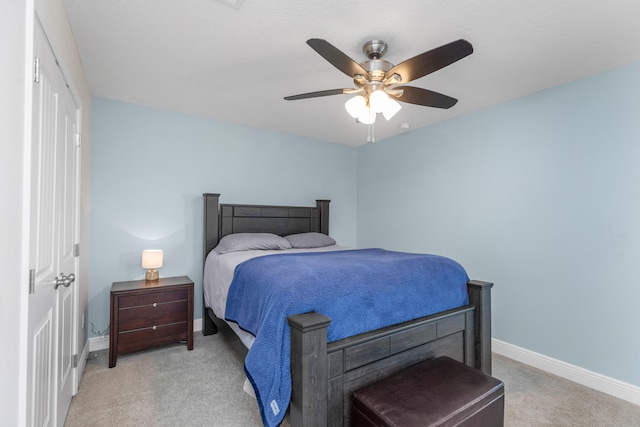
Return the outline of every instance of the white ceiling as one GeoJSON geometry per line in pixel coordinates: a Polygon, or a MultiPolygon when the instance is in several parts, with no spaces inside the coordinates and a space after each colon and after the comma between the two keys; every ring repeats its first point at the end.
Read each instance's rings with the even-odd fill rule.
{"type": "Polygon", "coordinates": [[[308,38],[323,38],[358,62],[366,59],[361,49],[364,42],[380,38],[389,44],[385,59],[395,64],[426,51],[463,37],[474,45],[474,54],[410,84],[459,98],[458,104],[447,110],[403,104],[403,109],[388,123],[379,115],[375,128],[376,141],[405,132],[399,125],[406,122],[415,129],[640,60],[640,0],[356,0],[227,0],[237,8],[216,0],[64,0],[92,95],[354,146],[366,143],[367,125],[357,124],[344,110],[345,95],[290,101],[283,100],[284,96],[320,90],[353,87],[351,79],[332,66],[306,44],[308,38]]]}

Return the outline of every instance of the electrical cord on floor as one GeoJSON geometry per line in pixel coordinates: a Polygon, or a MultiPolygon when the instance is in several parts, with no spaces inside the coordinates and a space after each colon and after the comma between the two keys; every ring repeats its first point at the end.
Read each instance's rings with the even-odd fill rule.
{"type": "Polygon", "coordinates": [[[95,328],[94,324],[91,322],[90,321],[92,332],[92,333],[102,339],[105,338],[106,333],[109,331],[110,326],[109,323],[104,331],[99,331],[101,330],[96,331],[95,328]]]}

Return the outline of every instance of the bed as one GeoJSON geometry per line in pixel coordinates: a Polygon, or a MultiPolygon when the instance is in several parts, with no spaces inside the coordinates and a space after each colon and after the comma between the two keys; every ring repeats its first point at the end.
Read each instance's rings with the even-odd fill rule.
{"type": "MultiPolygon", "coordinates": [[[[287,413],[289,423],[292,427],[305,426],[348,426],[350,422],[350,404],[354,390],[388,376],[408,366],[439,356],[448,356],[491,375],[491,283],[471,279],[467,284],[469,303],[463,306],[330,342],[327,337],[331,319],[321,313],[313,312],[288,316],[287,320],[290,332],[290,353],[291,397],[287,413]]],[[[299,233],[316,232],[329,235],[329,200],[317,200],[314,207],[229,204],[219,204],[219,194],[206,193],[204,197],[204,259],[225,235],[237,233],[272,233],[282,236],[299,233]]],[[[208,335],[221,331],[243,360],[248,353],[247,346],[227,322],[215,316],[214,311],[204,302],[203,334],[208,335]]]]}

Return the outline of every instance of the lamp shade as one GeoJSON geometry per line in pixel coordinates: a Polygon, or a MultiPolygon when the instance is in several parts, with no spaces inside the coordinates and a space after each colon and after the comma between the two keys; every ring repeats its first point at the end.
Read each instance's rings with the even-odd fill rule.
{"type": "Polygon", "coordinates": [[[366,104],[366,100],[363,96],[359,95],[346,101],[345,108],[351,117],[358,118],[363,112],[367,108],[366,104]]]}
{"type": "Polygon", "coordinates": [[[154,249],[150,250],[144,250],[142,254],[142,268],[154,269],[159,268],[163,266],[163,250],[154,249]]]}
{"type": "Polygon", "coordinates": [[[367,107],[365,107],[358,116],[357,118],[358,122],[365,124],[372,124],[374,123],[376,118],[376,114],[371,108],[367,107]]]}
{"type": "Polygon", "coordinates": [[[371,109],[376,113],[381,113],[384,111],[387,104],[390,101],[388,95],[382,90],[376,90],[371,93],[369,100],[369,104],[371,109]]]}
{"type": "Polygon", "coordinates": [[[386,120],[390,120],[397,112],[401,110],[401,104],[396,101],[390,98],[388,98],[385,105],[383,110],[382,113],[386,120]]]}

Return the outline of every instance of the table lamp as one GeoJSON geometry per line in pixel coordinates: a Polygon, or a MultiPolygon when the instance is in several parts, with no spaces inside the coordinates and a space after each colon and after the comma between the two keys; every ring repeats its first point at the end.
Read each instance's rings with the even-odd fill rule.
{"type": "Polygon", "coordinates": [[[159,274],[156,268],[161,268],[163,265],[163,250],[153,249],[151,250],[143,250],[142,257],[142,268],[148,269],[145,276],[145,280],[149,281],[158,280],[159,278],[159,274]]]}

